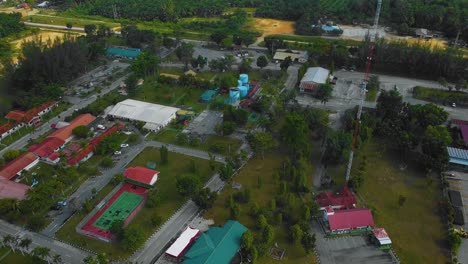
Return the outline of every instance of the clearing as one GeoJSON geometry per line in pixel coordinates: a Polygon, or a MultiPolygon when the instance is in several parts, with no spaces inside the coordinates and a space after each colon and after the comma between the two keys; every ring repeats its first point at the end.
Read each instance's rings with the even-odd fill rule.
{"type": "Polygon", "coordinates": [[[372,209],[376,226],[385,228],[393,241],[393,247],[403,263],[445,263],[449,260],[445,250],[447,231],[438,212],[440,196],[437,180],[429,180],[421,168],[417,168],[411,164],[404,170],[399,169],[401,165],[398,156],[386,151],[382,144],[378,142],[369,142],[363,147],[354,163],[353,169],[357,169],[364,156],[367,156],[367,165],[364,183],[358,191],[362,204],[372,209]],[[400,194],[406,198],[406,202],[400,207],[398,203],[400,194]]]}
{"type": "Polygon", "coordinates": [[[290,34],[294,33],[294,22],[292,21],[279,20],[275,19],[263,18],[253,18],[252,21],[254,27],[257,31],[262,32],[262,36],[261,36],[257,39],[256,43],[263,41],[265,36],[280,34],[290,34]]]}

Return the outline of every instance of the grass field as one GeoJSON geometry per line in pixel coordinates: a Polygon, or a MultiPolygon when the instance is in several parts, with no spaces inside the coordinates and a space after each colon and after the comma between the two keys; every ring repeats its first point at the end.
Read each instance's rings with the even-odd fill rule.
{"type": "MultiPolygon", "coordinates": [[[[272,151],[270,154],[266,154],[264,160],[260,157],[255,157],[242,169],[238,175],[234,176],[233,181],[242,184],[242,188],[250,188],[251,192],[251,201],[255,201],[260,208],[269,206],[270,201],[277,195],[278,188],[274,178],[284,159],[283,155],[277,152],[272,151]],[[262,176],[262,184],[258,188],[258,177],[262,176]]],[[[276,261],[267,256],[259,258],[256,263],[264,264],[271,263],[297,264],[304,263],[316,263],[316,259],[313,254],[306,256],[302,247],[293,245],[287,239],[289,231],[281,225],[274,225],[275,236],[273,241],[277,243],[281,247],[286,249],[286,253],[284,257],[281,261],[276,261]]],[[[230,210],[226,207],[226,202],[229,196],[236,191],[231,188],[225,188],[216,201],[214,207],[206,212],[204,216],[205,218],[214,220],[216,225],[221,225],[226,221],[230,219],[230,210]]],[[[238,220],[249,229],[253,229],[257,220],[248,215],[250,205],[240,204],[241,208],[238,220]]],[[[311,167],[307,175],[314,175],[311,167]]],[[[309,185],[313,179],[308,178],[309,185]]]]}
{"type": "Polygon", "coordinates": [[[92,225],[105,230],[109,230],[113,222],[119,220],[125,220],[136,207],[142,202],[143,198],[141,195],[131,193],[127,192],[123,192],[112,204],[92,225]]]}
{"type": "Polygon", "coordinates": [[[31,15],[24,18],[21,20],[36,23],[47,24],[60,25],[65,26],[70,23],[75,27],[79,27],[83,28],[86,25],[90,24],[101,25],[106,25],[112,29],[121,27],[119,23],[109,22],[101,20],[89,19],[73,17],[69,17],[54,15],[45,15],[37,14],[35,15],[31,15]]]}
{"type": "Polygon", "coordinates": [[[378,89],[373,89],[369,90],[366,94],[366,96],[365,100],[370,102],[374,102],[376,100],[378,92],[378,89]]]}
{"type": "MultiPolygon", "coordinates": [[[[133,225],[141,227],[148,238],[159,227],[150,222],[154,219],[155,214],[160,217],[163,223],[188,199],[182,196],[177,192],[176,183],[176,176],[189,175],[193,175],[199,178],[201,182],[205,183],[214,172],[210,169],[208,160],[200,159],[180,154],[169,152],[169,160],[168,164],[160,164],[160,151],[156,148],[146,148],[127,166],[145,166],[149,161],[157,163],[157,169],[160,173],[156,187],[158,188],[159,202],[156,208],[151,208],[143,207],[129,225],[133,225]],[[191,165],[192,159],[195,164],[195,172],[191,165]]],[[[71,218],[59,231],[56,235],[58,238],[91,250],[98,252],[105,252],[110,259],[128,258],[133,252],[127,252],[118,243],[107,243],[81,235],[75,232],[75,228],[78,224],[87,214],[80,212],[71,218]]],[[[115,187],[108,183],[96,196],[93,201],[94,207],[115,187]]]]}
{"type": "Polygon", "coordinates": [[[441,195],[438,188],[437,180],[430,184],[423,171],[408,164],[408,168],[404,170],[399,169],[400,162],[397,157],[385,151],[381,144],[374,142],[366,145],[360,152],[354,163],[355,170],[365,154],[368,162],[364,184],[358,192],[369,208],[374,208],[377,212],[375,218],[376,225],[386,229],[393,242],[393,247],[403,263],[447,263],[448,259],[443,248],[446,244],[446,231],[437,210],[441,195]],[[403,206],[399,207],[398,201],[400,194],[407,198],[403,206]]]}
{"type": "MultiPolygon", "coordinates": [[[[233,152],[237,151],[242,144],[242,141],[238,139],[222,136],[212,135],[207,138],[207,140],[199,145],[195,146],[188,144],[181,144],[184,146],[201,150],[213,152],[218,153],[224,155],[228,155],[229,151],[233,152]]],[[[180,145],[176,139],[177,135],[182,132],[171,129],[164,129],[156,134],[152,134],[147,138],[154,140],[163,142],[171,144],[180,145]]]]}
{"type": "Polygon", "coordinates": [[[0,264],[43,264],[47,263],[47,262],[33,257],[29,255],[24,255],[24,256],[18,251],[13,252],[11,249],[3,247],[4,248],[0,248],[0,264]]]}
{"type": "Polygon", "coordinates": [[[425,100],[432,102],[446,104],[450,104],[455,103],[460,106],[468,106],[468,93],[462,92],[444,90],[434,89],[424,87],[420,86],[413,87],[413,96],[418,99],[425,100]]]}

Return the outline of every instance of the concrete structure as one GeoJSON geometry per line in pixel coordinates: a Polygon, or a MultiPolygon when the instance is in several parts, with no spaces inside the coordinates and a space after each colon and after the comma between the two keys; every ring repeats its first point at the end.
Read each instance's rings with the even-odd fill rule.
{"type": "Polygon", "coordinates": [[[28,170],[35,166],[39,161],[39,158],[34,155],[33,153],[29,152],[26,153],[21,155],[12,161],[6,164],[0,171],[0,177],[2,177],[8,180],[13,180],[16,176],[21,175],[21,174],[24,170],[28,170]]]}
{"type": "Polygon", "coordinates": [[[424,28],[417,28],[413,31],[415,32],[415,36],[419,38],[421,38],[428,39],[433,38],[433,34],[428,30],[424,28]]]}
{"type": "Polygon", "coordinates": [[[205,233],[203,233],[185,255],[186,259],[182,262],[185,264],[229,264],[231,260],[238,250],[240,246],[242,234],[248,230],[245,226],[236,221],[229,220],[223,227],[212,227],[205,233]]]}
{"type": "Polygon", "coordinates": [[[149,103],[135,100],[131,99],[127,99],[115,105],[109,113],[108,116],[124,120],[133,121],[140,121],[146,123],[144,127],[145,129],[156,132],[168,124],[173,120],[176,119],[176,114],[179,108],[149,103]]]}
{"type": "Polygon", "coordinates": [[[282,61],[286,59],[287,57],[291,57],[292,61],[295,62],[304,63],[308,61],[308,55],[307,51],[294,50],[282,49],[277,49],[274,55],[273,60],[278,61],[282,61]]]}
{"type": "Polygon", "coordinates": [[[329,78],[329,74],[330,74],[329,70],[319,67],[312,67],[307,69],[307,71],[304,75],[300,82],[300,92],[310,91],[314,91],[316,89],[321,85],[326,83],[329,78]]]}
{"type": "Polygon", "coordinates": [[[179,261],[180,259],[184,254],[190,246],[198,237],[200,233],[200,229],[192,229],[191,227],[187,227],[180,235],[177,239],[165,252],[166,255],[179,261]]]}
{"type": "Polygon", "coordinates": [[[106,53],[107,56],[115,57],[119,58],[132,59],[130,60],[136,59],[136,58],[139,54],[140,56],[141,50],[137,48],[119,47],[115,46],[117,47],[111,47],[107,48],[106,53]]]}
{"type": "Polygon", "coordinates": [[[324,222],[326,222],[330,231],[339,233],[340,232],[358,229],[363,229],[374,226],[374,223],[372,215],[369,209],[361,208],[352,209],[344,210],[338,210],[336,211],[329,206],[324,212],[323,217],[324,222]]]}
{"type": "Polygon", "coordinates": [[[130,167],[125,170],[123,174],[126,178],[127,181],[133,184],[139,185],[144,187],[149,188],[155,185],[155,184],[158,179],[159,171],[150,169],[143,167],[130,167]]]}
{"type": "Polygon", "coordinates": [[[468,150],[450,147],[446,147],[449,155],[449,164],[457,168],[464,169],[468,169],[468,150]]]}

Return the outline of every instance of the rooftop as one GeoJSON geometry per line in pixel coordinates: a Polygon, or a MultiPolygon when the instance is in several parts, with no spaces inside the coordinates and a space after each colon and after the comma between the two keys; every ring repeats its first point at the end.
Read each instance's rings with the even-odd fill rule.
{"type": "Polygon", "coordinates": [[[134,181],[135,181],[148,185],[154,185],[156,182],[158,178],[159,171],[154,170],[143,167],[129,167],[124,171],[123,175],[128,179],[134,181]]]}
{"type": "Polygon", "coordinates": [[[56,149],[62,146],[65,142],[65,141],[59,138],[54,137],[50,137],[43,140],[40,144],[36,145],[33,149],[30,149],[33,153],[42,158],[44,158],[48,156],[53,153],[56,149]]]}
{"type": "Polygon", "coordinates": [[[328,215],[328,219],[329,225],[331,231],[340,230],[344,230],[360,228],[366,227],[374,225],[373,217],[369,209],[363,208],[355,208],[357,209],[339,210],[333,212],[335,213],[328,215]]]}
{"type": "Polygon", "coordinates": [[[325,84],[327,81],[329,73],[329,70],[326,69],[321,67],[312,67],[307,69],[307,72],[306,72],[301,80],[301,86],[303,82],[304,83],[311,82],[318,84],[325,84]]]}
{"type": "Polygon", "coordinates": [[[136,58],[141,52],[141,50],[137,48],[119,47],[109,47],[108,49],[107,47],[106,53],[107,55],[116,56],[128,57],[132,58],[136,58]]]}
{"type": "Polygon", "coordinates": [[[0,199],[7,198],[12,198],[20,200],[24,200],[26,197],[27,191],[28,191],[30,187],[26,185],[14,182],[6,179],[2,177],[0,177],[0,199]]]}
{"type": "Polygon", "coordinates": [[[448,161],[451,163],[452,163],[464,166],[468,166],[468,150],[450,147],[447,147],[448,152],[450,160],[448,161]]]}
{"type": "Polygon", "coordinates": [[[232,258],[236,253],[240,246],[242,234],[248,229],[237,221],[228,220],[223,227],[212,227],[205,233],[201,235],[185,255],[186,259],[182,262],[185,264],[229,264],[232,258]]]}
{"type": "Polygon", "coordinates": [[[464,124],[462,125],[460,125],[460,129],[462,137],[465,143],[465,145],[467,145],[468,147],[468,125],[464,124]]]}
{"type": "Polygon", "coordinates": [[[12,161],[6,164],[0,171],[0,177],[2,177],[8,180],[12,179],[13,178],[21,171],[26,167],[34,162],[35,162],[39,159],[33,154],[34,153],[28,152],[22,155],[21,155],[12,161]]]}
{"type": "Polygon", "coordinates": [[[316,200],[320,207],[327,207],[329,206],[343,208],[354,208],[357,202],[356,198],[352,192],[351,192],[347,186],[346,186],[342,188],[338,194],[335,194],[331,192],[325,192],[321,193],[317,196],[316,200]]]}
{"type": "Polygon", "coordinates": [[[179,257],[184,251],[193,241],[198,235],[200,231],[199,229],[193,229],[189,227],[187,227],[172,245],[167,249],[165,253],[174,257],[179,257]]]}
{"type": "Polygon", "coordinates": [[[93,121],[97,118],[90,114],[82,114],[73,119],[68,126],[63,127],[59,129],[52,133],[49,137],[55,137],[65,141],[72,136],[72,130],[77,127],[80,126],[84,125],[86,126],[93,122],[93,121]]]}
{"type": "Polygon", "coordinates": [[[180,109],[173,107],[167,106],[129,99],[127,99],[115,105],[109,113],[109,115],[121,118],[141,121],[149,123],[158,124],[162,126],[166,125],[169,121],[175,118],[176,112],[180,109]]]}

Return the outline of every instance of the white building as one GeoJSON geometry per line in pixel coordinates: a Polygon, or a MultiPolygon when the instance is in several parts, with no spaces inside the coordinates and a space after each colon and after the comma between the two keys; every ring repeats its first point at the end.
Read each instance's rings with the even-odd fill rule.
{"type": "Polygon", "coordinates": [[[124,120],[145,122],[144,128],[151,131],[158,131],[169,123],[176,118],[176,112],[181,109],[178,108],[167,106],[149,103],[130,99],[127,99],[115,105],[110,111],[107,115],[115,118],[124,120]]]}
{"type": "Polygon", "coordinates": [[[308,59],[308,55],[307,51],[296,50],[278,49],[277,49],[274,55],[273,60],[278,61],[282,61],[286,59],[287,57],[291,57],[292,62],[306,63],[308,59]]]}
{"type": "Polygon", "coordinates": [[[311,91],[313,91],[318,88],[321,84],[325,84],[330,77],[330,71],[324,68],[318,67],[312,67],[307,69],[307,71],[304,75],[300,82],[300,92],[311,91]]]}

